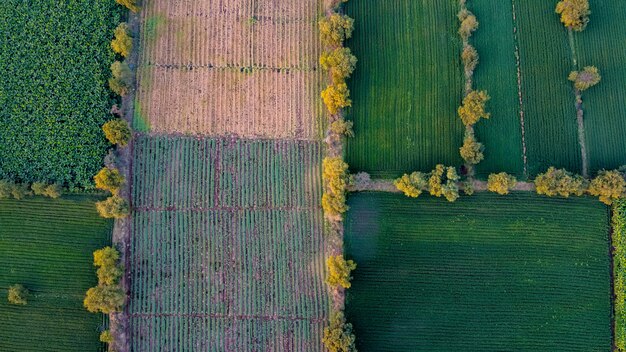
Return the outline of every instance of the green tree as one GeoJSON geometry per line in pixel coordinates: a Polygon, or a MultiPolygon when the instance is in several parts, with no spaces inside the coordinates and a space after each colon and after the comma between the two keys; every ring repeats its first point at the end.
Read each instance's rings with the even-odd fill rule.
{"type": "Polygon", "coordinates": [[[124,177],[120,174],[119,170],[106,167],[104,167],[94,176],[95,186],[99,189],[111,192],[112,194],[117,195],[120,189],[125,181],[124,177]]]}
{"type": "Polygon", "coordinates": [[[112,91],[117,94],[121,96],[125,96],[129,91],[132,86],[132,72],[130,68],[126,62],[115,61],[111,66],[112,77],[109,80],[109,86],[112,91]]]}
{"type": "Polygon", "coordinates": [[[130,211],[128,202],[124,199],[116,195],[108,198],[104,201],[96,202],[96,208],[101,216],[105,218],[115,218],[119,219],[127,217],[130,211]]]}
{"type": "Polygon", "coordinates": [[[330,16],[322,18],[318,23],[322,42],[326,47],[341,47],[345,39],[347,39],[351,37],[354,26],[354,20],[347,16],[336,13],[332,13],[330,16]]]}
{"type": "Polygon", "coordinates": [[[320,58],[320,64],[322,68],[330,72],[333,82],[337,84],[345,83],[345,80],[353,73],[358,59],[352,54],[350,48],[342,48],[337,48],[329,52],[324,52],[320,58]]]}
{"type": "Polygon", "coordinates": [[[565,197],[568,197],[573,194],[577,196],[581,196],[587,191],[588,183],[581,175],[574,175],[570,172],[564,169],[558,169],[551,167],[544,173],[537,175],[534,182],[536,187],[536,193],[552,197],[558,195],[565,197]]]}
{"type": "Polygon", "coordinates": [[[608,171],[606,170],[601,170],[596,177],[590,183],[588,191],[592,196],[598,196],[600,201],[608,205],[610,205],[616,200],[624,196],[626,192],[626,181],[623,174],[617,170],[608,171]]]}
{"type": "Polygon", "coordinates": [[[339,84],[333,84],[329,86],[323,91],[322,90],[321,96],[329,112],[334,115],[338,113],[340,109],[351,106],[352,102],[349,98],[350,91],[345,83],[341,83],[339,84]]]}
{"type": "Polygon", "coordinates": [[[337,288],[342,287],[347,289],[351,287],[350,279],[352,279],[351,275],[351,271],[356,270],[356,264],[351,260],[345,260],[342,254],[335,256],[329,256],[326,261],[327,268],[328,272],[328,277],[326,281],[328,285],[332,288],[337,288]]]}
{"type": "Polygon", "coordinates": [[[556,13],[561,15],[561,21],[565,27],[577,31],[583,31],[586,27],[589,21],[589,16],[591,13],[588,0],[564,0],[558,2],[556,6],[556,13]]]}
{"type": "Polygon", "coordinates": [[[474,133],[468,132],[465,136],[463,145],[460,149],[460,154],[467,164],[475,165],[479,163],[484,159],[483,148],[484,150],[483,144],[478,142],[475,137],[474,133]]]}
{"type": "Polygon", "coordinates": [[[117,3],[122,5],[124,6],[133,12],[137,13],[140,9],[140,8],[137,4],[138,0],[116,0],[117,3]]]}
{"type": "Polygon", "coordinates": [[[105,123],[102,128],[106,138],[110,143],[119,145],[123,147],[127,145],[131,138],[131,130],[128,124],[125,120],[120,118],[116,118],[105,123]]]}
{"type": "Polygon", "coordinates": [[[9,287],[8,292],[8,303],[16,305],[26,305],[28,299],[29,293],[28,289],[21,284],[16,284],[9,287]]]}
{"type": "Polygon", "coordinates": [[[458,114],[462,121],[465,126],[469,126],[473,125],[478,122],[481,118],[488,119],[490,118],[490,113],[486,112],[485,107],[487,102],[490,98],[486,91],[471,91],[463,100],[462,106],[458,107],[458,114]]]}
{"type": "Polygon", "coordinates": [[[120,23],[114,31],[115,37],[111,43],[111,47],[113,51],[119,54],[124,57],[127,57],[130,53],[132,49],[132,38],[130,34],[129,28],[127,23],[120,23]]]}
{"type": "Polygon", "coordinates": [[[598,69],[594,66],[587,66],[581,71],[573,71],[569,74],[568,79],[573,82],[576,89],[580,91],[584,91],[596,85],[601,81],[601,77],[598,69]]]}
{"type": "Polygon", "coordinates": [[[497,193],[501,195],[507,195],[511,189],[516,185],[517,181],[515,177],[504,172],[495,174],[490,174],[488,178],[488,183],[487,187],[489,191],[497,193]]]}
{"type": "Polygon", "coordinates": [[[90,312],[95,313],[100,312],[107,314],[120,311],[125,301],[125,295],[121,287],[117,285],[99,285],[89,289],[87,292],[83,303],[86,309],[90,312]]]}
{"type": "Polygon", "coordinates": [[[323,342],[326,348],[330,352],[356,352],[355,340],[356,340],[352,330],[352,324],[346,322],[343,312],[339,311],[331,312],[330,322],[329,326],[325,327],[324,330],[323,342]]]}

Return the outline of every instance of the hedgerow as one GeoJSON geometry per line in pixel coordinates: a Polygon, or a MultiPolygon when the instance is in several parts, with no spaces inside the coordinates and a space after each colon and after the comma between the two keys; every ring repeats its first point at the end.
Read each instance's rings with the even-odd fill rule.
{"type": "Polygon", "coordinates": [[[613,254],[614,294],[615,293],[614,309],[615,315],[615,345],[617,350],[621,352],[626,351],[626,201],[620,200],[613,204],[613,219],[612,217],[613,226],[612,245],[614,249],[613,254]]]}
{"type": "Polygon", "coordinates": [[[92,177],[100,167],[108,146],[100,128],[110,117],[110,108],[113,102],[107,87],[107,80],[110,75],[110,65],[114,60],[114,54],[110,46],[113,31],[120,21],[120,7],[111,0],[76,0],[72,1],[40,0],[36,1],[4,0],[0,2],[0,32],[4,38],[0,42],[0,128],[0,178],[29,183],[40,181],[64,185],[71,189],[93,186],[92,177]]]}
{"type": "Polygon", "coordinates": [[[457,183],[460,179],[454,167],[449,167],[439,164],[436,168],[429,173],[414,172],[410,175],[406,174],[395,180],[394,184],[398,190],[402,191],[406,196],[416,198],[424,191],[428,191],[432,195],[436,197],[445,197],[448,201],[453,202],[457,200],[459,196],[459,187],[457,183]]]}

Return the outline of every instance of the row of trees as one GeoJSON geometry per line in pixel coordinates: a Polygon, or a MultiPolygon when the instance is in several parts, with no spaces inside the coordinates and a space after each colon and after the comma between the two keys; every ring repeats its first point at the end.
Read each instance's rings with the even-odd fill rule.
{"type": "Polygon", "coordinates": [[[29,196],[42,196],[56,199],[60,197],[62,193],[62,187],[58,184],[50,184],[43,182],[35,182],[30,185],[26,183],[17,183],[7,180],[0,180],[0,199],[7,199],[11,198],[19,200],[29,196]]]}
{"type": "Polygon", "coordinates": [[[120,311],[125,302],[125,294],[120,284],[120,279],[123,274],[123,269],[119,262],[120,256],[119,252],[115,248],[109,247],[105,247],[93,253],[94,261],[94,266],[98,267],[97,271],[98,285],[89,289],[87,292],[83,302],[86,309],[90,312],[95,313],[100,312],[107,314],[120,311]]]}
{"type": "Polygon", "coordinates": [[[435,169],[428,173],[416,172],[409,174],[405,174],[393,182],[398,190],[402,191],[406,196],[415,198],[420,196],[424,191],[428,191],[432,196],[439,197],[445,197],[449,202],[453,202],[457,200],[459,196],[459,187],[458,182],[460,178],[455,168],[451,166],[447,167],[442,164],[437,164],[435,169]]]}

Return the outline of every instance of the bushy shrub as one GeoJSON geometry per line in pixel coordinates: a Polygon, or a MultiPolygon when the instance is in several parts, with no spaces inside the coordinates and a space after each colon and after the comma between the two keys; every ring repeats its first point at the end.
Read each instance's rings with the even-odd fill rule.
{"type": "Polygon", "coordinates": [[[59,198],[61,195],[62,189],[60,185],[56,184],[48,184],[44,182],[35,182],[31,185],[31,189],[35,195],[38,195],[53,198],[59,198]]]}
{"type": "Polygon", "coordinates": [[[353,126],[353,122],[351,121],[347,121],[342,118],[339,118],[331,123],[329,129],[332,133],[339,135],[344,135],[347,137],[354,137],[353,126]]]}
{"type": "Polygon", "coordinates": [[[486,91],[477,91],[473,90],[463,100],[462,106],[458,107],[458,114],[462,121],[465,126],[469,126],[473,125],[478,122],[481,118],[488,119],[490,118],[490,113],[486,112],[485,107],[486,103],[490,98],[486,91]]]}
{"type": "Polygon", "coordinates": [[[490,174],[488,178],[488,183],[487,187],[489,191],[497,193],[501,195],[507,195],[511,189],[516,185],[517,181],[515,177],[504,172],[495,174],[490,174]]]}
{"type": "Polygon", "coordinates": [[[114,31],[115,37],[111,43],[111,47],[113,51],[119,54],[124,57],[127,57],[130,53],[132,49],[132,37],[130,36],[128,24],[126,23],[120,23],[114,31]]]}
{"type": "Polygon", "coordinates": [[[461,37],[463,41],[467,41],[474,31],[478,30],[479,23],[475,16],[470,11],[466,9],[462,9],[457,16],[460,22],[460,26],[458,32],[461,37]]]}
{"type": "Polygon", "coordinates": [[[328,272],[328,276],[326,282],[331,288],[335,288],[342,287],[347,289],[351,287],[350,279],[352,279],[351,275],[351,271],[356,269],[356,264],[351,260],[345,260],[342,254],[335,256],[329,256],[326,261],[327,268],[328,272]]]}
{"type": "Polygon", "coordinates": [[[110,331],[111,330],[104,330],[100,335],[99,340],[104,343],[111,344],[114,340],[113,336],[110,331]]]}
{"type": "Polygon", "coordinates": [[[473,72],[477,66],[479,62],[479,56],[477,51],[472,45],[466,44],[468,45],[464,45],[461,57],[464,67],[465,72],[473,72]]]}
{"type": "Polygon", "coordinates": [[[137,5],[138,1],[139,0],[116,0],[117,3],[122,5],[126,7],[133,12],[137,13],[140,9],[141,8],[137,5]]]}
{"type": "Polygon", "coordinates": [[[125,295],[121,287],[117,285],[98,285],[98,286],[90,288],[87,292],[83,303],[85,308],[89,311],[93,313],[101,312],[107,314],[120,311],[125,301],[125,295]]]}
{"type": "Polygon", "coordinates": [[[546,172],[537,176],[534,181],[537,194],[547,195],[551,197],[558,195],[565,197],[569,197],[571,195],[582,196],[587,189],[588,183],[582,176],[573,174],[564,169],[557,169],[551,166],[546,172]]]}
{"type": "Polygon", "coordinates": [[[120,188],[121,188],[125,181],[124,177],[120,174],[119,170],[106,167],[103,167],[94,177],[94,179],[96,188],[103,190],[108,191],[115,195],[119,193],[120,188]]]}
{"type": "Polygon", "coordinates": [[[11,194],[14,199],[19,200],[20,200],[27,196],[31,196],[33,194],[32,193],[28,184],[24,183],[18,183],[12,185],[11,194]]]}
{"type": "Polygon", "coordinates": [[[0,199],[7,199],[12,197],[12,191],[14,183],[6,180],[0,180],[0,199]]]}
{"type": "Polygon", "coordinates": [[[343,45],[343,41],[351,37],[354,26],[354,20],[348,16],[334,13],[329,16],[323,18],[318,22],[322,43],[328,47],[339,47],[343,45]]]}
{"type": "Polygon", "coordinates": [[[405,174],[399,178],[394,181],[394,184],[397,189],[403,192],[405,196],[416,198],[422,194],[423,190],[428,189],[428,175],[420,172],[414,172],[410,174],[405,174]]]}
{"type": "Polygon", "coordinates": [[[109,80],[109,86],[112,91],[117,94],[121,96],[125,96],[129,92],[132,85],[132,73],[129,66],[126,62],[115,61],[111,66],[112,77],[109,80]]]}
{"type": "Polygon", "coordinates": [[[616,200],[624,196],[626,191],[626,182],[623,175],[620,171],[616,170],[609,171],[605,170],[601,170],[596,177],[590,183],[588,191],[592,196],[598,196],[600,201],[608,205],[610,205],[616,200]]]}
{"type": "Polygon", "coordinates": [[[483,144],[478,142],[475,137],[473,133],[469,132],[465,135],[463,146],[460,149],[460,154],[467,164],[473,165],[477,164],[484,159],[483,148],[484,150],[483,144]]]}
{"type": "Polygon", "coordinates": [[[28,289],[21,284],[16,284],[9,287],[8,292],[8,296],[7,296],[9,304],[20,305],[27,305],[27,301],[28,299],[29,293],[28,289]]]}
{"type": "Polygon", "coordinates": [[[576,31],[581,31],[585,29],[589,21],[589,16],[591,13],[588,0],[562,0],[557,3],[556,8],[556,13],[561,15],[561,21],[564,25],[566,27],[576,31]]]}
{"type": "Polygon", "coordinates": [[[580,91],[584,91],[596,85],[601,81],[601,77],[598,69],[594,66],[587,66],[581,71],[573,71],[569,74],[568,79],[573,82],[576,89],[580,91]]]}
{"type": "Polygon", "coordinates": [[[332,158],[328,157],[323,160],[323,178],[325,189],[322,199],[322,206],[326,215],[330,217],[336,217],[346,212],[349,209],[345,203],[345,198],[346,188],[349,182],[348,165],[339,157],[332,158]]]}
{"type": "Polygon", "coordinates": [[[130,211],[128,202],[124,199],[116,195],[108,198],[104,201],[96,202],[96,208],[101,216],[105,218],[115,218],[119,219],[127,217],[130,211]]]}
{"type": "Polygon", "coordinates": [[[323,91],[322,90],[321,96],[329,112],[334,115],[338,113],[340,109],[351,106],[352,102],[349,98],[350,91],[345,83],[341,83],[339,84],[333,84],[329,86],[323,91]]]}
{"type": "Polygon", "coordinates": [[[358,59],[352,54],[350,48],[342,48],[337,48],[329,52],[324,52],[320,58],[320,64],[322,68],[330,72],[332,79],[335,84],[344,83],[346,78],[350,77],[354,70],[358,59]]]}
{"type": "Polygon", "coordinates": [[[439,163],[434,170],[430,174],[428,182],[429,193],[434,196],[439,197],[444,196],[449,202],[453,202],[457,200],[459,196],[459,188],[456,182],[460,179],[454,167],[446,167],[439,163]]]}
{"type": "Polygon", "coordinates": [[[473,195],[475,191],[473,183],[470,181],[465,181],[467,182],[463,182],[463,188],[464,194],[469,195],[473,195]]]}
{"type": "Polygon", "coordinates": [[[131,136],[131,132],[130,128],[128,124],[125,120],[120,118],[116,118],[105,123],[102,128],[105,136],[110,143],[119,145],[120,146],[126,146],[130,140],[131,136]]]}
{"type": "Polygon", "coordinates": [[[339,311],[331,312],[330,325],[324,328],[324,333],[323,342],[326,348],[330,352],[356,352],[355,340],[356,339],[352,331],[352,324],[346,322],[343,312],[339,311]]]}

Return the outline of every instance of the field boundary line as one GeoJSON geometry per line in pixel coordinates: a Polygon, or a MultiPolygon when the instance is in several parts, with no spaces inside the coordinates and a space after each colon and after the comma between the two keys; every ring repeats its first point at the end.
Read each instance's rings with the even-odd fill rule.
{"type": "Polygon", "coordinates": [[[521,131],[523,164],[523,174],[525,178],[528,178],[527,155],[527,150],[525,136],[525,121],[522,87],[522,81],[521,62],[519,50],[519,44],[517,24],[516,4],[516,0],[511,0],[512,4],[513,37],[514,39],[515,51],[514,53],[516,61],[517,83],[519,104],[520,106],[519,111],[521,131]]]}
{"type": "Polygon", "coordinates": [[[245,206],[240,207],[236,206],[201,207],[178,207],[174,206],[164,207],[156,207],[138,206],[133,208],[133,211],[138,212],[194,212],[217,211],[222,211],[233,212],[250,210],[285,211],[314,211],[320,208],[317,206],[304,207],[296,206],[245,206]]]}
{"type": "Polygon", "coordinates": [[[259,137],[239,136],[235,134],[228,134],[216,135],[196,133],[193,134],[177,132],[161,132],[157,131],[147,132],[140,132],[134,131],[134,138],[140,138],[144,137],[148,138],[161,137],[166,137],[179,138],[183,137],[193,139],[202,140],[209,139],[227,141],[234,141],[236,140],[248,142],[290,142],[311,143],[311,144],[318,143],[324,143],[318,139],[312,138],[279,138],[259,137]]]}
{"type": "MultiPolygon", "coordinates": [[[[584,111],[582,106],[583,102],[582,97],[582,92],[578,89],[574,88],[576,115],[578,136],[578,140],[581,151],[582,175],[585,179],[589,177],[589,169],[587,153],[584,120],[584,111]]],[[[571,28],[568,28],[568,40],[571,52],[573,70],[578,70],[578,60],[576,46],[574,38],[574,34],[571,28]]]]}
{"type": "Polygon", "coordinates": [[[291,316],[269,315],[248,315],[212,313],[131,313],[130,317],[171,317],[194,318],[213,318],[229,320],[254,320],[277,321],[304,321],[317,323],[321,323],[325,322],[325,318],[316,317],[306,318],[308,317],[291,316]]]}
{"type": "MultiPolygon", "coordinates": [[[[377,192],[402,193],[394,184],[395,180],[391,179],[378,179],[363,183],[356,186],[348,186],[348,192],[354,192],[370,191],[377,192]]],[[[535,185],[531,182],[517,182],[515,186],[510,189],[513,191],[535,191],[535,185]]],[[[487,192],[487,181],[473,180],[472,185],[475,192],[487,192]]],[[[464,190],[465,186],[464,182],[456,182],[460,190],[464,190]]]]}
{"type": "Polygon", "coordinates": [[[226,65],[206,64],[202,65],[192,64],[173,64],[151,63],[138,65],[138,67],[152,67],[166,69],[186,69],[190,70],[199,69],[209,69],[220,70],[241,71],[242,73],[251,74],[255,72],[253,71],[270,71],[278,73],[285,73],[287,74],[291,72],[317,72],[317,67],[291,66],[280,67],[274,66],[269,66],[251,65],[249,66],[236,64],[230,65],[226,65]],[[245,72],[245,70],[252,70],[253,72],[245,72]]]}

